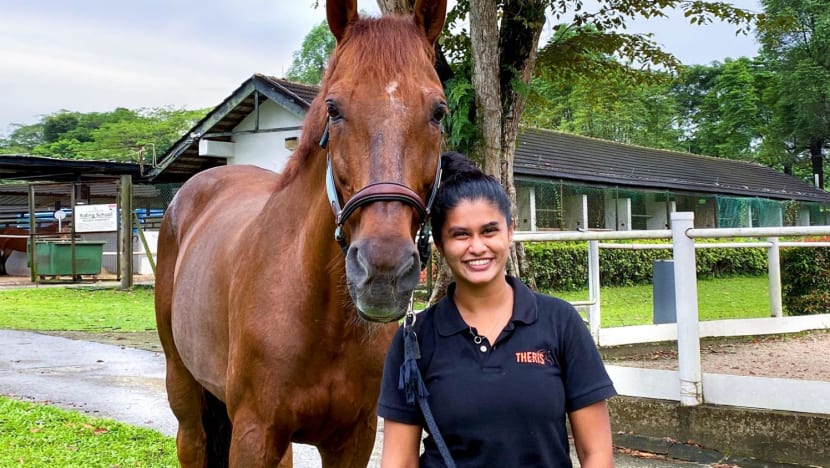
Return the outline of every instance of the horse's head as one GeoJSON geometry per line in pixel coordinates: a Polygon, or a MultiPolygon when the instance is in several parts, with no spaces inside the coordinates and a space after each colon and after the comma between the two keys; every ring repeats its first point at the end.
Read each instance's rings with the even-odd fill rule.
{"type": "Polygon", "coordinates": [[[325,142],[330,163],[327,177],[329,196],[337,217],[338,235],[346,256],[346,273],[349,292],[362,317],[372,321],[387,322],[399,319],[406,311],[411,294],[418,282],[420,271],[419,253],[414,238],[425,222],[425,212],[435,183],[441,143],[441,119],[448,110],[441,83],[434,69],[434,43],[442,30],[447,0],[417,0],[412,18],[385,17],[377,19],[358,19],[356,0],[328,0],[327,5],[328,24],[338,42],[317,103],[319,118],[327,121],[325,142]]]}

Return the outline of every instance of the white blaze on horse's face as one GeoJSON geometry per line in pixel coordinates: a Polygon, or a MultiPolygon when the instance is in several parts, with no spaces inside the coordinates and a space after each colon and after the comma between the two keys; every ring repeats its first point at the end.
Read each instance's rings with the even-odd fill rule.
{"type": "Polygon", "coordinates": [[[392,81],[385,88],[387,95],[389,98],[390,107],[393,112],[406,112],[407,107],[403,101],[399,98],[398,91],[399,85],[397,81],[392,81]]]}

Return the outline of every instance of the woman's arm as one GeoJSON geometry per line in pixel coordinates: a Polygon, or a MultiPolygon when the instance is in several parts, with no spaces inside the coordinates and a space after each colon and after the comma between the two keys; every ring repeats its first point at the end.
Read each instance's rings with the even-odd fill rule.
{"type": "Polygon", "coordinates": [[[381,463],[381,468],[417,468],[419,465],[419,456],[422,428],[416,425],[412,425],[384,419],[382,458],[381,463]]]}
{"type": "Polygon", "coordinates": [[[580,463],[583,468],[606,468],[614,466],[613,455],[613,449],[609,415],[605,399],[583,408],[569,413],[569,417],[575,446],[580,463]]]}

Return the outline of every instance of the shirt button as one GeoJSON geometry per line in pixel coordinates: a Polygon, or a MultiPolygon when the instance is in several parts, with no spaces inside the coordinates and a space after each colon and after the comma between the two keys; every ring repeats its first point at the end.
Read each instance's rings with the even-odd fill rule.
{"type": "Polygon", "coordinates": [[[481,345],[480,348],[480,350],[482,353],[487,352],[487,347],[485,345],[481,345]]]}

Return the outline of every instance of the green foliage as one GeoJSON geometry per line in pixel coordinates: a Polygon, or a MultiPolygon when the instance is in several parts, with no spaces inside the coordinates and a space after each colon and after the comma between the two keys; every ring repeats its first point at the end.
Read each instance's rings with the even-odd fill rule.
{"type": "Polygon", "coordinates": [[[311,85],[319,85],[325,73],[329,57],[334,49],[336,42],[328,27],[327,22],[323,21],[312,29],[306,36],[299,50],[294,52],[292,62],[286,74],[286,78],[290,80],[311,85]]]}
{"type": "Polygon", "coordinates": [[[610,73],[602,78],[589,80],[577,77],[568,80],[540,77],[532,79],[532,93],[528,100],[524,121],[534,127],[551,129],[619,142],[672,150],[684,149],[679,145],[680,133],[675,124],[679,108],[668,92],[667,76],[660,76],[652,74],[635,79],[624,73],[610,73]]]}
{"type": "Polygon", "coordinates": [[[823,178],[823,154],[830,146],[830,108],[827,97],[830,93],[830,11],[825,0],[764,0],[763,4],[768,17],[760,26],[758,36],[762,46],[762,59],[769,69],[776,73],[767,97],[773,112],[765,145],[768,153],[784,152],[792,162],[810,161],[812,172],[823,178]]]}
{"type": "Polygon", "coordinates": [[[47,118],[43,126],[43,139],[44,143],[53,143],[59,140],[66,133],[78,127],[79,121],[78,113],[61,112],[47,118]]]}
{"type": "Polygon", "coordinates": [[[473,146],[479,137],[479,133],[474,123],[475,91],[472,85],[468,79],[455,77],[444,84],[449,107],[453,110],[445,118],[445,128],[447,143],[453,150],[468,154],[472,152],[473,146]]]}
{"type": "MultiPolygon", "coordinates": [[[[539,242],[526,244],[525,249],[530,269],[539,288],[560,291],[584,288],[588,281],[587,254],[587,244],[583,242],[539,242]]],[[[653,265],[655,260],[671,259],[671,245],[667,244],[667,249],[645,249],[641,250],[621,249],[600,249],[600,275],[603,286],[614,286],[621,287],[652,283],[653,265]]],[[[736,249],[710,248],[708,249],[697,249],[696,256],[697,273],[699,278],[717,278],[741,276],[755,276],[767,273],[766,251],[760,248],[744,248],[736,249]]]]}
{"type": "Polygon", "coordinates": [[[108,113],[83,113],[63,111],[43,117],[40,123],[27,126],[18,126],[7,139],[0,139],[0,152],[38,155],[63,159],[89,159],[134,162],[141,160],[148,163],[153,156],[159,157],[188,130],[207,113],[207,109],[195,110],[178,110],[167,108],[160,108],[133,110],[120,108],[108,113]]]}
{"type": "Polygon", "coordinates": [[[125,332],[155,330],[155,317],[153,303],[154,289],[145,287],[136,287],[128,290],[89,288],[53,288],[19,289],[0,291],[0,328],[35,330],[77,330],[98,332],[120,331],[125,332]]]}
{"type": "Polygon", "coordinates": [[[783,305],[788,315],[826,314],[830,312],[830,248],[818,247],[801,247],[782,249],[780,257],[781,262],[782,274],[783,305]]]}
{"type": "Polygon", "coordinates": [[[137,428],[110,420],[87,417],[78,412],[62,410],[56,408],[0,397],[0,466],[46,467],[174,467],[178,466],[174,439],[148,429],[137,428]]]}
{"type": "Polygon", "coordinates": [[[687,132],[683,143],[694,153],[733,159],[753,160],[757,158],[757,143],[763,136],[770,113],[762,98],[768,83],[768,72],[759,62],[746,58],[728,59],[723,63],[714,63],[710,66],[696,66],[685,68],[678,77],[672,91],[681,105],[683,130],[687,132]]]}

